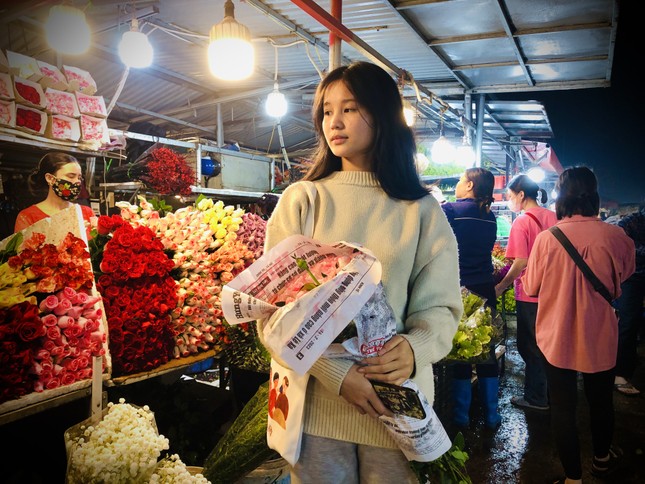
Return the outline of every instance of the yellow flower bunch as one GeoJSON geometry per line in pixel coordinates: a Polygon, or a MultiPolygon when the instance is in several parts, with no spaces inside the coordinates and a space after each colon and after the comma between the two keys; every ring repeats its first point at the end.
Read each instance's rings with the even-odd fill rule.
{"type": "Polygon", "coordinates": [[[25,301],[36,304],[36,296],[31,296],[36,290],[36,283],[32,282],[28,283],[28,279],[23,270],[19,268],[13,268],[6,262],[0,265],[0,308],[7,308],[25,301]]]}
{"type": "Polygon", "coordinates": [[[242,216],[245,212],[244,209],[236,209],[231,205],[224,205],[223,201],[212,202],[214,201],[208,198],[204,198],[197,203],[197,209],[203,212],[204,222],[209,225],[215,237],[217,247],[223,245],[225,241],[236,240],[236,233],[239,229],[242,222],[242,216]]]}

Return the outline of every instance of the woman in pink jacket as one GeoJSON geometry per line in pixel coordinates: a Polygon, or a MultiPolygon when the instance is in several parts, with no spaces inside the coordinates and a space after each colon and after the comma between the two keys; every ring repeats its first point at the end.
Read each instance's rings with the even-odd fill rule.
{"type": "MultiPolygon", "coordinates": [[[[537,235],[522,282],[528,295],[539,295],[536,329],[537,343],[546,360],[546,371],[551,410],[551,421],[557,448],[566,476],[554,482],[568,484],[582,481],[581,457],[576,424],[577,372],[582,374],[585,395],[589,408],[593,450],[591,473],[596,476],[605,476],[615,469],[621,454],[620,450],[611,446],[614,425],[613,388],[618,339],[618,321],[612,306],[593,286],[577,266],[567,251],[548,229],[537,235]]],[[[614,299],[620,295],[620,284],[635,271],[635,249],[633,241],[618,227],[605,223],[598,218],[600,202],[595,174],[586,167],[567,168],[560,176],[558,183],[559,194],[556,203],[557,226],[566,236],[614,299]]]]}

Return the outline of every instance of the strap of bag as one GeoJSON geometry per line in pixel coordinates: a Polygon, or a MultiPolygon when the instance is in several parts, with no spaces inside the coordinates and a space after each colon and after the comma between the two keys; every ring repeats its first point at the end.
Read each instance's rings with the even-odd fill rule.
{"type": "Polygon", "coordinates": [[[574,247],[570,241],[558,227],[552,226],[549,230],[564,247],[585,276],[592,284],[595,290],[601,294],[611,305],[612,303],[612,298],[610,293],[606,286],[600,281],[583,259],[579,253],[574,247]]]}
{"type": "Polygon", "coordinates": [[[537,224],[541,232],[543,229],[543,227],[541,223],[537,217],[533,214],[529,212],[525,212],[525,214],[535,221],[537,224]]]}
{"type": "Polygon", "coordinates": [[[313,235],[314,223],[315,209],[315,205],[317,194],[317,190],[313,182],[309,181],[303,181],[304,187],[308,197],[309,201],[309,206],[303,235],[312,239],[313,235]]]}

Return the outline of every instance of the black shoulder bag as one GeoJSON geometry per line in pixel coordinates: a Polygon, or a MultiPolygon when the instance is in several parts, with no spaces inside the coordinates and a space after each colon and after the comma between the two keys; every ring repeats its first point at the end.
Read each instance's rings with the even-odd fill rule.
{"type": "Polygon", "coordinates": [[[574,247],[570,241],[558,227],[552,226],[549,230],[564,247],[587,279],[591,282],[595,290],[599,293],[611,304],[612,304],[613,299],[608,289],[597,277],[583,259],[579,253],[574,247]]]}

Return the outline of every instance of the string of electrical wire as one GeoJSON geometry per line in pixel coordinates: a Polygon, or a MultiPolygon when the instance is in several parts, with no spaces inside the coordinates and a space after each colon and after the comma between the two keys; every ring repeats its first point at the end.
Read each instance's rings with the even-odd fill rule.
{"type": "MultiPolygon", "coordinates": [[[[159,30],[177,39],[189,43],[193,42],[185,37],[194,38],[208,41],[209,36],[195,32],[172,23],[172,28],[143,20],[142,23],[150,24],[152,28],[148,34],[155,30],[159,30]]],[[[310,43],[302,39],[287,43],[282,44],[269,37],[253,38],[253,42],[268,42],[273,46],[277,48],[283,48],[292,47],[300,44],[304,44],[305,50],[307,57],[321,79],[323,75],[322,71],[312,56],[310,50],[310,43]]],[[[317,45],[313,45],[319,60],[324,65],[317,45]]]]}

